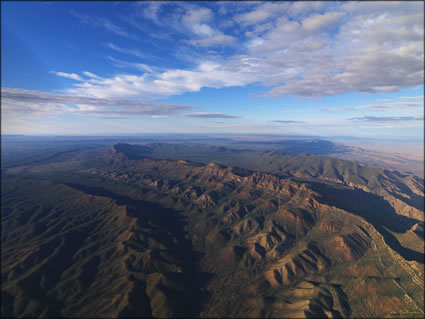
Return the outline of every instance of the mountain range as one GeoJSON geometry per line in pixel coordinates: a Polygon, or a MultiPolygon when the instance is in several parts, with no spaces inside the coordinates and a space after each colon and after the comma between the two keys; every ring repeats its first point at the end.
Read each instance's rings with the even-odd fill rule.
{"type": "Polygon", "coordinates": [[[47,159],[4,168],[2,176],[2,268],[2,317],[275,317],[286,318],[309,317],[424,317],[424,179],[392,170],[365,166],[359,163],[330,157],[305,154],[291,155],[282,152],[211,146],[162,143],[139,144],[118,143],[107,148],[81,149],[52,160],[47,159]]]}

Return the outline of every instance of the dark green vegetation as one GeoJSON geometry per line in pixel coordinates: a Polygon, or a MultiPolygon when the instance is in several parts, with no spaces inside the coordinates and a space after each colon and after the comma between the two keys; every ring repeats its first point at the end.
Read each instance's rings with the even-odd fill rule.
{"type": "Polygon", "coordinates": [[[236,317],[389,317],[407,313],[409,317],[423,317],[424,259],[424,181],[417,177],[327,157],[303,154],[291,156],[274,151],[232,149],[228,147],[156,143],[145,145],[118,144],[106,148],[107,142],[92,141],[78,145],[59,145],[19,162],[19,152],[3,166],[2,188],[2,317],[236,317]]]}

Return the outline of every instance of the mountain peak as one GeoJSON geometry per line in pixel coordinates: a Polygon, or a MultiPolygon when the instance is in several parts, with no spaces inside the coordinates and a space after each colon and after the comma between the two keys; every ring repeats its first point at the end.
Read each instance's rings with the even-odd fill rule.
{"type": "Polygon", "coordinates": [[[211,168],[221,169],[226,168],[226,167],[216,162],[211,162],[207,164],[206,167],[211,168]]]}

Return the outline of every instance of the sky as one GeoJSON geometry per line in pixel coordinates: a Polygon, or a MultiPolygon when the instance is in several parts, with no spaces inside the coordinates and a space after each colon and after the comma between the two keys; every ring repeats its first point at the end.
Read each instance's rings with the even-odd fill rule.
{"type": "Polygon", "coordinates": [[[65,135],[107,135],[132,133],[217,133],[346,136],[416,139],[424,136],[424,2],[403,2],[260,2],[183,2],[53,2],[47,2],[1,2],[1,114],[2,134],[65,135]]]}

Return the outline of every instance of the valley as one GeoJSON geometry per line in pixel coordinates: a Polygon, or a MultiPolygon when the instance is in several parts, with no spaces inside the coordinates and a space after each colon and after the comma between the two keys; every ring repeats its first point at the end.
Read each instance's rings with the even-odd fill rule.
{"type": "Polygon", "coordinates": [[[423,243],[423,179],[364,166],[352,162],[319,156],[297,155],[293,156],[272,152],[165,144],[136,145],[116,144],[107,148],[81,151],[66,158],[11,167],[4,172],[2,183],[2,316],[141,317],[381,317],[405,311],[417,317],[423,316],[424,258],[423,243]]]}
{"type": "Polygon", "coordinates": [[[424,1],[145,1],[1,1],[1,129],[0,140],[1,205],[0,258],[1,288],[0,318],[425,318],[425,276],[424,1]]]}

